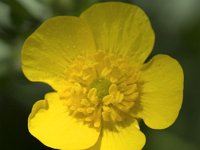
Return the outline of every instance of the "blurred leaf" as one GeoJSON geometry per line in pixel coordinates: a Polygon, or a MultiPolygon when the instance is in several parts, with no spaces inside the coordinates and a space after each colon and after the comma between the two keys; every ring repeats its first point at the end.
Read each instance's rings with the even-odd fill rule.
{"type": "Polygon", "coordinates": [[[0,25],[5,26],[11,27],[12,25],[10,15],[10,7],[7,5],[1,2],[0,3],[0,25]]]}
{"type": "Polygon", "coordinates": [[[44,0],[48,2],[51,7],[54,14],[55,15],[74,15],[76,3],[76,0],[44,0]]]}
{"type": "Polygon", "coordinates": [[[10,45],[9,47],[8,43],[6,43],[0,39],[0,61],[1,61],[11,56],[9,55],[11,54],[10,51],[10,45]]]}
{"type": "Polygon", "coordinates": [[[16,37],[16,32],[17,32],[14,28],[10,28],[6,26],[0,26],[0,39],[2,39],[10,43],[12,42],[12,39],[16,37]]]}
{"type": "Polygon", "coordinates": [[[16,27],[20,26],[23,22],[29,18],[32,18],[31,14],[17,1],[15,0],[1,0],[5,3],[10,6],[11,10],[11,14],[12,22],[15,26],[16,27]]]}
{"type": "Polygon", "coordinates": [[[51,6],[54,13],[54,15],[75,15],[77,16],[93,3],[97,2],[99,0],[44,0],[42,1],[47,1],[51,6]]]}
{"type": "Polygon", "coordinates": [[[51,10],[49,6],[48,7],[47,3],[42,2],[38,0],[17,0],[26,10],[36,18],[40,20],[43,20],[48,18],[52,16],[53,15],[51,10]]]}
{"type": "Polygon", "coordinates": [[[6,43],[0,39],[0,77],[4,76],[8,71],[9,69],[9,64],[7,63],[9,58],[11,57],[11,55],[10,46],[6,43]]]}
{"type": "Polygon", "coordinates": [[[10,86],[5,88],[7,88],[7,90],[5,91],[7,94],[12,92],[12,95],[9,96],[12,98],[19,104],[24,108],[24,110],[30,111],[33,105],[37,100],[42,99],[43,99],[45,94],[48,92],[52,91],[52,90],[48,85],[41,83],[33,83],[27,80],[25,80],[25,76],[23,79],[22,76],[19,76],[14,82],[14,80],[8,84],[10,86]]]}
{"type": "MultiPolygon", "coordinates": [[[[166,30],[164,31],[168,32],[169,30],[173,30],[175,31],[180,30],[183,26],[187,26],[196,19],[199,18],[200,14],[199,4],[199,0],[167,0],[169,1],[163,0],[150,0],[152,1],[144,0],[139,0],[134,3],[141,5],[147,10],[151,13],[153,13],[154,17],[156,17],[157,21],[159,21],[160,25],[164,27],[165,27],[166,30]]],[[[133,2],[134,2],[134,0],[130,0],[133,2]]]]}
{"type": "Polygon", "coordinates": [[[196,22],[192,24],[191,22],[192,25],[188,27],[183,30],[180,37],[182,42],[181,45],[181,49],[182,47],[183,51],[187,57],[192,57],[190,58],[200,56],[200,17],[196,22]]]}
{"type": "Polygon", "coordinates": [[[157,131],[153,130],[155,131],[150,131],[149,138],[149,140],[147,136],[147,145],[144,150],[199,150],[199,148],[190,141],[185,140],[187,139],[182,139],[182,138],[177,136],[177,135],[164,131],[157,131]]]}

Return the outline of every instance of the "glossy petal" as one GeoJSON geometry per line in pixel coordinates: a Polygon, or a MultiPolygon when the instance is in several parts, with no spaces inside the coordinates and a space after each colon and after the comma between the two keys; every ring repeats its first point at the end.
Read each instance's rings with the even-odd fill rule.
{"type": "Polygon", "coordinates": [[[133,121],[135,122],[128,122],[130,123],[125,122],[118,124],[116,122],[114,126],[108,125],[108,124],[104,126],[102,135],[100,135],[99,139],[95,146],[94,146],[87,150],[141,150],[144,145],[146,140],[144,135],[139,129],[139,125],[138,127],[137,121],[133,121]]]}
{"type": "Polygon", "coordinates": [[[155,129],[162,129],[167,127],[171,125],[175,121],[177,117],[182,104],[183,94],[183,72],[181,67],[178,62],[174,59],[166,55],[157,55],[148,63],[144,65],[142,69],[142,73],[140,81],[141,90],[140,105],[140,109],[137,116],[142,118],[146,124],[148,126],[155,129]]]}
{"type": "Polygon", "coordinates": [[[85,21],[79,18],[75,17],[69,17],[57,17],[49,19],[42,24],[25,42],[22,52],[22,68],[24,73],[30,81],[40,81],[45,82],[51,85],[54,89],[59,90],[64,84],[66,76],[65,72],[69,64],[74,57],[81,53],[89,53],[95,50],[95,44],[92,33],[85,21]]]}
{"type": "Polygon", "coordinates": [[[41,141],[44,144],[50,147],[58,149],[74,149],[85,149],[94,145],[98,139],[99,135],[99,131],[86,125],[81,121],[80,122],[76,119],[73,117],[69,116],[66,110],[66,108],[61,101],[56,93],[51,93],[46,95],[46,100],[42,100],[35,103],[33,107],[32,112],[29,117],[28,123],[28,127],[31,134],[41,141]]]}
{"type": "Polygon", "coordinates": [[[132,5],[124,3],[116,2],[109,2],[105,3],[99,3],[94,5],[82,13],[80,17],[86,20],[90,26],[94,34],[95,39],[98,50],[106,51],[120,55],[127,56],[131,58],[134,63],[143,63],[148,56],[152,50],[154,43],[154,33],[148,18],[144,12],[139,7],[132,5]]]}

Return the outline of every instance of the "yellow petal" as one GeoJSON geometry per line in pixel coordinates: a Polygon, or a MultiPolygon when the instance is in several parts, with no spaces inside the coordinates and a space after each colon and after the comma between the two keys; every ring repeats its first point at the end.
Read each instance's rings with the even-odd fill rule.
{"type": "Polygon", "coordinates": [[[109,125],[105,125],[103,129],[102,130],[103,132],[95,146],[94,146],[87,150],[141,150],[144,145],[146,140],[144,135],[139,129],[139,125],[138,127],[137,121],[135,121],[130,123],[124,122],[125,123],[116,124],[113,126],[109,125]]]}
{"type": "Polygon", "coordinates": [[[99,131],[98,131],[94,128],[90,128],[89,126],[78,120],[68,115],[66,108],[61,101],[56,93],[51,93],[46,95],[45,100],[43,100],[36,102],[29,117],[28,122],[28,126],[30,133],[38,139],[44,144],[52,148],[61,149],[85,149],[94,145],[98,139],[99,135],[99,131]]]}
{"type": "Polygon", "coordinates": [[[171,125],[175,121],[177,117],[182,104],[183,94],[183,72],[181,67],[178,62],[174,59],[166,55],[156,55],[149,63],[145,64],[142,70],[142,75],[140,80],[141,90],[140,105],[141,109],[138,114],[139,117],[143,118],[146,125],[152,128],[157,129],[162,129],[167,127],[171,125]]]}
{"type": "Polygon", "coordinates": [[[81,53],[89,53],[95,50],[95,44],[92,33],[85,21],[79,18],[75,17],[56,17],[47,20],[26,40],[22,50],[22,68],[24,73],[30,81],[40,81],[45,82],[51,85],[54,89],[59,90],[64,84],[66,76],[65,72],[69,64],[74,57],[81,53]]]}
{"type": "Polygon", "coordinates": [[[105,3],[99,3],[94,5],[81,14],[81,18],[85,19],[90,26],[93,32],[96,43],[97,49],[100,50],[113,53],[120,55],[131,57],[131,61],[140,63],[144,62],[152,50],[154,43],[154,33],[151,26],[150,22],[144,11],[137,6],[119,2],[107,2],[105,3]]]}

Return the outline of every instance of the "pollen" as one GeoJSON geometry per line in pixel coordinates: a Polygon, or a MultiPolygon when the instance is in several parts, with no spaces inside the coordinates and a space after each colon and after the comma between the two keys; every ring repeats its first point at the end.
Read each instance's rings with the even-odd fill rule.
{"type": "Polygon", "coordinates": [[[88,56],[81,55],[74,59],[66,70],[68,70],[66,79],[67,83],[66,87],[64,91],[60,93],[60,97],[66,106],[67,109],[71,115],[96,128],[99,128],[103,122],[119,122],[124,120],[128,118],[133,110],[136,102],[139,96],[138,81],[140,73],[138,65],[127,63],[129,62],[126,58],[112,54],[108,54],[101,52],[96,52],[98,53],[88,56]]]}

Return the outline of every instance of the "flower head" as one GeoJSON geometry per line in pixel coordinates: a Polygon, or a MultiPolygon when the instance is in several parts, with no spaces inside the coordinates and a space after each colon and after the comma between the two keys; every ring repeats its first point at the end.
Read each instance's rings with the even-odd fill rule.
{"type": "Polygon", "coordinates": [[[53,148],[62,149],[119,150],[141,150],[145,143],[145,136],[140,130],[138,121],[142,119],[148,127],[155,129],[162,129],[168,127],[176,120],[182,103],[183,89],[183,72],[178,62],[174,59],[166,55],[155,55],[149,62],[144,63],[151,52],[154,44],[154,33],[148,18],[144,12],[138,7],[133,5],[117,2],[109,2],[96,4],[89,8],[78,17],[67,16],[51,18],[44,22],[26,41],[23,47],[22,54],[22,69],[27,78],[32,81],[40,81],[49,84],[56,91],[46,94],[45,99],[35,103],[28,120],[28,126],[30,133],[46,145],[53,148]]]}

